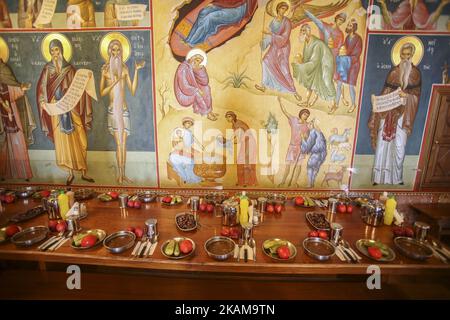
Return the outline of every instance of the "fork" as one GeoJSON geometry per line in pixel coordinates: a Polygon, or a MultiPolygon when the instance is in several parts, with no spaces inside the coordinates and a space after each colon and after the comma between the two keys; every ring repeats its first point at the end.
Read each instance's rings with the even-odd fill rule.
{"type": "Polygon", "coordinates": [[[354,257],[356,257],[357,260],[362,260],[362,257],[358,255],[356,251],[352,248],[348,242],[349,241],[347,241],[343,239],[342,242],[345,248],[347,248],[350,252],[351,253],[352,253],[354,257]]]}
{"type": "Polygon", "coordinates": [[[141,241],[142,243],[141,248],[140,246],[138,257],[141,258],[143,257],[146,250],[146,249],[150,243],[150,241],[151,239],[145,235],[144,235],[141,241]]]}
{"type": "Polygon", "coordinates": [[[62,238],[60,239],[46,250],[50,251],[54,251],[60,247],[67,239],[73,235],[73,231],[69,231],[71,232],[66,232],[62,238]]]}
{"type": "Polygon", "coordinates": [[[46,241],[37,247],[37,250],[44,251],[48,249],[51,246],[57,242],[61,239],[64,233],[65,232],[61,232],[57,234],[59,235],[55,235],[50,238],[46,241]]]}
{"type": "Polygon", "coordinates": [[[160,234],[156,234],[153,238],[153,240],[151,240],[151,244],[147,246],[147,247],[144,254],[145,257],[148,257],[153,246],[154,245],[156,245],[158,239],[158,235],[160,234]]]}

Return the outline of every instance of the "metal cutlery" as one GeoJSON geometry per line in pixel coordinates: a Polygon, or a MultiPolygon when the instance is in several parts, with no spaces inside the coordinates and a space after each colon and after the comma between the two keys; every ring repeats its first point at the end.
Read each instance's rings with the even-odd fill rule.
{"type": "Polygon", "coordinates": [[[240,262],[240,254],[243,243],[243,239],[239,239],[239,243],[238,248],[239,246],[237,261],[240,262]]]}
{"type": "Polygon", "coordinates": [[[254,238],[252,238],[250,242],[251,242],[251,246],[253,250],[253,259],[256,263],[256,242],[254,238]]]}
{"type": "Polygon", "coordinates": [[[62,238],[60,239],[55,243],[48,248],[47,251],[54,251],[60,247],[64,243],[73,235],[73,231],[69,231],[71,232],[66,232],[62,238]]]}
{"type": "Polygon", "coordinates": [[[342,240],[339,242],[339,246],[341,250],[347,258],[349,258],[352,263],[357,263],[359,262],[358,259],[353,256],[350,250],[345,247],[342,240]]]}
{"type": "Polygon", "coordinates": [[[144,256],[147,257],[148,257],[151,252],[153,252],[152,249],[155,245],[156,246],[158,238],[158,234],[157,234],[152,238],[154,239],[150,241],[150,245],[148,245],[144,253],[144,256]]]}
{"type": "Polygon", "coordinates": [[[355,259],[356,258],[358,260],[362,260],[362,257],[358,255],[358,254],[350,245],[347,240],[342,239],[342,243],[346,249],[348,249],[355,259]]]}
{"type": "Polygon", "coordinates": [[[143,258],[145,252],[147,247],[150,245],[150,238],[149,238],[146,236],[144,236],[142,240],[143,243],[139,251],[140,251],[139,258],[143,258]]]}
{"type": "Polygon", "coordinates": [[[450,259],[450,252],[446,249],[439,243],[432,239],[431,242],[433,246],[436,250],[437,251],[444,256],[445,256],[446,259],[450,259]]]}
{"type": "Polygon", "coordinates": [[[61,232],[57,235],[52,237],[39,246],[36,248],[41,251],[45,251],[61,240],[64,234],[64,232],[61,232]]]}

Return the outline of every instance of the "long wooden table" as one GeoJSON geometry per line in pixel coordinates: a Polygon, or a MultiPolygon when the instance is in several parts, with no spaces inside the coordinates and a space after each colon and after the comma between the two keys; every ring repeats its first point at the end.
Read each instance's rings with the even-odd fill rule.
{"type": "MultiPolygon", "coordinates": [[[[121,254],[112,254],[101,246],[87,250],[76,250],[70,247],[69,241],[55,252],[41,252],[36,249],[38,244],[28,248],[19,248],[10,243],[0,245],[0,260],[35,261],[42,263],[58,263],[103,266],[118,268],[151,270],[160,272],[195,273],[199,275],[216,274],[256,276],[265,276],[281,279],[286,276],[301,275],[367,275],[367,267],[375,264],[380,267],[383,275],[413,275],[440,274],[450,276],[450,266],[433,257],[424,262],[411,260],[401,255],[394,247],[391,227],[385,226],[374,228],[364,224],[357,209],[351,214],[337,214],[334,220],[342,225],[344,238],[355,248],[355,242],[359,239],[366,238],[379,240],[393,248],[396,253],[396,259],[388,263],[378,263],[366,257],[358,264],[341,262],[336,255],[328,261],[320,262],[306,255],[301,244],[311,228],[304,216],[310,209],[298,208],[289,203],[281,214],[265,214],[263,223],[253,229],[257,247],[257,261],[237,262],[234,258],[224,262],[215,261],[205,253],[204,244],[207,239],[215,235],[219,235],[221,230],[221,218],[209,213],[199,213],[201,227],[194,232],[182,232],[177,229],[175,223],[175,214],[188,210],[186,204],[169,207],[156,203],[144,204],[141,209],[120,209],[117,202],[102,202],[97,199],[87,200],[88,217],[80,221],[84,230],[96,228],[105,230],[108,234],[125,229],[130,226],[144,226],[144,222],[149,218],[156,218],[158,222],[159,240],[154,255],[146,259],[131,258],[131,249],[121,254]],[[161,254],[160,245],[166,240],[176,236],[187,236],[195,241],[197,248],[192,257],[180,260],[170,260],[161,254]],[[269,238],[284,238],[297,245],[298,253],[292,262],[278,262],[265,255],[261,248],[263,241],[269,238]]],[[[2,222],[14,214],[25,211],[40,204],[30,199],[6,205],[6,210],[1,217],[2,222]]],[[[48,225],[47,215],[45,214],[18,225],[24,228],[39,225],[48,225]]]]}
{"type": "MultiPolygon", "coordinates": [[[[117,202],[103,203],[96,199],[87,201],[88,217],[80,222],[83,229],[97,228],[104,229],[108,234],[134,226],[143,226],[148,217],[158,219],[159,242],[154,255],[146,259],[131,258],[131,249],[121,254],[111,254],[101,246],[84,251],[72,249],[68,242],[55,252],[41,252],[36,250],[37,244],[29,248],[18,248],[10,243],[0,244],[0,299],[41,299],[202,299],[206,300],[243,299],[398,299],[406,298],[425,299],[450,299],[450,267],[433,257],[425,262],[414,261],[401,256],[396,250],[397,256],[393,262],[379,264],[365,257],[359,265],[342,262],[336,257],[326,262],[315,261],[304,253],[301,243],[311,229],[304,217],[308,209],[298,208],[289,203],[281,214],[265,214],[263,223],[253,230],[257,245],[257,260],[246,262],[233,260],[218,262],[208,257],[203,247],[205,240],[221,232],[221,218],[205,213],[200,213],[201,228],[193,232],[184,233],[175,228],[175,214],[188,210],[186,205],[167,207],[157,203],[145,204],[142,209],[120,210],[117,202]],[[292,262],[277,262],[264,254],[261,247],[264,240],[273,237],[286,238],[297,246],[298,254],[292,262]],[[187,236],[195,241],[197,248],[192,257],[176,261],[165,258],[160,251],[160,245],[166,240],[176,236],[187,236]],[[67,268],[71,265],[78,265],[81,271],[81,290],[69,290],[67,286],[68,275],[67,268]],[[382,287],[378,290],[369,290],[367,283],[369,276],[367,267],[374,264],[380,266],[382,287]]],[[[338,214],[334,220],[344,226],[344,237],[353,247],[356,240],[363,238],[379,239],[393,248],[393,240],[390,227],[371,228],[361,221],[359,211],[355,210],[352,214],[338,214]]],[[[0,225],[13,215],[40,204],[30,199],[6,205],[6,212],[0,214],[0,225]]],[[[46,214],[20,224],[22,228],[39,225],[48,225],[46,214]]]]}

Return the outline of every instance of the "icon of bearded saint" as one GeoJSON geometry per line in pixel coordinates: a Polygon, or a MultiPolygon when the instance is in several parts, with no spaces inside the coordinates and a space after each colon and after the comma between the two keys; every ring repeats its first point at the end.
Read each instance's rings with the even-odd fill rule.
{"type": "Polygon", "coordinates": [[[375,151],[375,161],[373,169],[373,184],[403,184],[403,163],[405,156],[405,149],[407,141],[407,137],[412,133],[415,117],[417,113],[421,90],[421,75],[420,70],[413,64],[413,58],[416,53],[416,46],[409,41],[401,46],[399,54],[401,59],[398,65],[393,67],[390,71],[388,75],[383,89],[380,95],[386,95],[400,88],[401,89],[400,96],[404,98],[406,102],[394,109],[385,112],[375,113],[371,114],[368,125],[370,132],[372,146],[375,151]]]}
{"type": "MultiPolygon", "coordinates": [[[[118,176],[117,180],[120,185],[124,182],[133,183],[125,174],[126,158],[126,144],[127,138],[130,134],[130,115],[125,96],[126,86],[134,97],[138,84],[138,70],[142,69],[145,65],[145,61],[135,62],[134,78],[132,80],[127,65],[123,62],[127,60],[128,56],[124,51],[125,49],[121,40],[114,38],[109,43],[107,47],[107,57],[103,56],[106,61],[102,68],[102,74],[100,86],[101,96],[109,95],[108,118],[108,130],[113,136],[116,143],[116,157],[118,168],[118,176]]],[[[116,36],[126,42],[126,38],[121,34],[116,34],[116,36]]]]}

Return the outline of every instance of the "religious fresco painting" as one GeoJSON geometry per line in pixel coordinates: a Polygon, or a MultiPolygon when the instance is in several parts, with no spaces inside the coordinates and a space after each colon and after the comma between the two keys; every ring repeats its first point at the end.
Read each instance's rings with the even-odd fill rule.
{"type": "Polygon", "coordinates": [[[269,1],[243,0],[227,1],[167,1],[154,3],[155,50],[156,115],[158,134],[158,151],[160,182],[163,187],[290,188],[337,188],[348,182],[351,163],[363,66],[366,23],[366,9],[360,1],[347,0],[333,1],[269,1]]]}
{"type": "Polygon", "coordinates": [[[371,74],[373,79],[380,79],[376,81],[365,81],[361,106],[358,135],[354,166],[355,170],[352,180],[352,189],[382,188],[405,189],[411,190],[415,183],[424,130],[431,98],[432,85],[437,84],[448,84],[447,67],[449,58],[450,38],[444,35],[437,35],[373,34],[369,36],[366,74],[371,74]],[[390,101],[379,101],[378,97],[389,97],[390,101]]]}
{"type": "Polygon", "coordinates": [[[41,28],[74,29],[104,27],[104,28],[150,26],[149,0],[30,0],[0,0],[0,16],[1,20],[0,25],[1,28],[41,28]]]}
{"type": "Polygon", "coordinates": [[[2,33],[0,40],[1,52],[1,108],[2,119],[1,178],[14,181],[49,182],[63,184],[146,185],[157,186],[153,118],[151,68],[151,39],[149,31],[132,31],[110,32],[14,33],[2,33]],[[32,53],[23,56],[23,52],[32,53]]]}
{"type": "Polygon", "coordinates": [[[172,188],[213,188],[292,189],[413,190],[433,85],[448,84],[448,67],[450,52],[450,0],[167,0],[163,1],[133,0],[0,0],[0,179],[5,183],[43,183],[90,186],[132,186],[172,188]]]}

